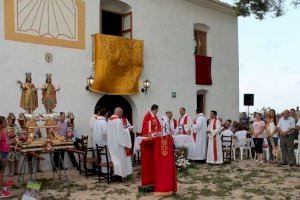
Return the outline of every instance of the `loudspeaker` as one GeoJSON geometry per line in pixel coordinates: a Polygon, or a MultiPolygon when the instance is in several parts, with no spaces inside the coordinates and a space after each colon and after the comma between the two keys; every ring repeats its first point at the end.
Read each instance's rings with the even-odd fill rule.
{"type": "Polygon", "coordinates": [[[244,106],[254,106],[254,94],[244,94],[244,106]]]}

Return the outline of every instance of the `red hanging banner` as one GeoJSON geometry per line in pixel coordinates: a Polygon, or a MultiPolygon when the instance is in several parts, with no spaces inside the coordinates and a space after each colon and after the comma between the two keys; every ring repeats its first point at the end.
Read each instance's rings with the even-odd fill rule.
{"type": "Polygon", "coordinates": [[[212,85],[211,68],[211,64],[212,58],[210,57],[205,56],[195,55],[195,61],[196,65],[195,69],[196,73],[196,84],[203,85],[212,85]]]}

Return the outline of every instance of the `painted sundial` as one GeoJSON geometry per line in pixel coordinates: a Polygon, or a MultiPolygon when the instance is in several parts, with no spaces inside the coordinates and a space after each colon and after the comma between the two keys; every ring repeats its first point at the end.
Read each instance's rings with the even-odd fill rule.
{"type": "MultiPolygon", "coordinates": [[[[19,40],[24,39],[25,42],[42,43],[60,46],[67,46],[78,48],[82,48],[77,43],[77,47],[75,43],[63,43],[63,41],[76,42],[80,42],[82,47],[84,36],[84,1],[80,0],[5,0],[5,5],[6,23],[8,24],[6,27],[6,32],[14,32],[11,34],[20,34],[26,37],[13,37],[19,40]],[[7,10],[13,10],[13,14],[12,14],[7,10]],[[10,27],[12,23],[14,27],[10,27]],[[27,36],[34,36],[31,38],[27,36]],[[40,38],[46,39],[44,41],[40,38]]],[[[7,39],[11,39],[10,35],[6,33],[7,39]]]]}

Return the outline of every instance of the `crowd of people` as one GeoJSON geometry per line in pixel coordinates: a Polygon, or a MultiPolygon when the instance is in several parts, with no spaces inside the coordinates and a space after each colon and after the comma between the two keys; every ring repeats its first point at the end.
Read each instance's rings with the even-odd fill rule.
{"type": "MultiPolygon", "coordinates": [[[[21,130],[16,123],[16,118],[13,113],[9,113],[8,117],[0,116],[0,179],[0,187],[3,187],[2,192],[0,192],[0,198],[5,197],[11,196],[11,192],[7,190],[7,187],[13,186],[13,175],[19,175],[19,163],[21,155],[20,149],[16,145],[16,136],[20,135],[22,131],[21,130]],[[3,181],[3,175],[8,165],[8,180],[3,181]]],[[[66,115],[64,112],[60,112],[58,122],[58,130],[59,134],[66,137],[70,134],[70,130],[72,130],[72,135],[71,137],[75,139],[77,135],[73,124],[66,120],[66,115]]],[[[65,151],[55,152],[54,155],[55,168],[54,171],[58,167],[62,168],[63,164],[60,160],[64,161],[64,157],[65,151]]],[[[29,173],[32,173],[33,169],[32,161],[34,157],[30,154],[27,154],[26,156],[29,169],[29,173]]],[[[70,157],[70,159],[74,167],[79,167],[75,157],[73,153],[66,151],[70,157]]],[[[38,157],[36,162],[37,168],[37,172],[42,172],[41,165],[41,161],[38,157]]],[[[40,129],[36,129],[34,138],[41,138],[42,136],[40,129]]]]}
{"type": "MultiPolygon", "coordinates": [[[[179,109],[180,119],[174,119],[172,111],[167,111],[160,119],[157,115],[159,110],[158,106],[154,104],[144,117],[140,134],[141,136],[158,135],[191,135],[194,141],[194,145],[188,147],[188,159],[192,161],[203,162],[211,164],[223,164],[222,136],[230,136],[235,140],[234,144],[235,148],[245,145],[247,138],[253,140],[254,148],[257,163],[264,163],[266,159],[263,156],[263,149],[264,145],[268,145],[270,158],[268,162],[273,164],[281,160],[279,164],[293,166],[297,165],[294,153],[294,140],[298,140],[300,127],[300,114],[298,110],[285,110],[279,115],[272,109],[266,111],[262,113],[254,113],[253,118],[237,122],[229,119],[225,121],[218,117],[217,111],[211,111],[208,120],[203,112],[199,109],[196,110],[196,118],[193,120],[183,107],[179,109]],[[278,158],[281,153],[280,160],[278,158]]],[[[122,180],[132,173],[132,165],[131,161],[133,140],[132,135],[133,127],[123,115],[123,111],[120,107],[115,108],[113,115],[109,116],[109,112],[104,108],[96,107],[94,115],[91,119],[90,124],[93,133],[89,137],[88,146],[95,148],[98,146],[107,146],[111,160],[114,167],[114,176],[122,180]]],[[[0,169],[0,185],[4,188],[0,194],[1,197],[7,197],[12,194],[5,187],[10,185],[3,181],[3,176],[6,166],[8,166],[9,177],[19,174],[18,170],[19,160],[21,155],[17,148],[11,148],[15,145],[14,136],[20,133],[18,126],[16,125],[14,116],[11,112],[7,118],[0,116],[0,152],[1,156],[0,169]]],[[[58,119],[59,135],[69,137],[69,129],[73,129],[73,138],[77,137],[74,126],[66,121],[65,113],[61,112],[58,119]]],[[[64,151],[55,153],[54,158],[56,166],[64,166],[63,163],[59,163],[60,159],[64,160],[64,151]]],[[[78,168],[78,164],[74,155],[72,152],[67,151],[72,162],[73,166],[78,168]]],[[[29,155],[28,160],[29,167],[32,159],[29,155]]],[[[40,131],[37,130],[37,137],[41,137],[40,131]]],[[[41,171],[39,163],[37,169],[41,171]]],[[[29,170],[33,171],[30,166],[29,170]]]]}

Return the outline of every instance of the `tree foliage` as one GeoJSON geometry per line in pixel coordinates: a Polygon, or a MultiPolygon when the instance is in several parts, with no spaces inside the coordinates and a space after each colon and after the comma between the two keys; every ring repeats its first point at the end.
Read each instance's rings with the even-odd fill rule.
{"type": "Polygon", "coordinates": [[[296,7],[300,6],[300,0],[236,0],[234,4],[237,11],[239,15],[244,16],[248,16],[252,14],[257,18],[260,19],[264,19],[264,18],[266,14],[271,13],[274,17],[278,17],[283,15],[285,12],[285,7],[283,7],[287,4],[291,4],[296,7]]]}

